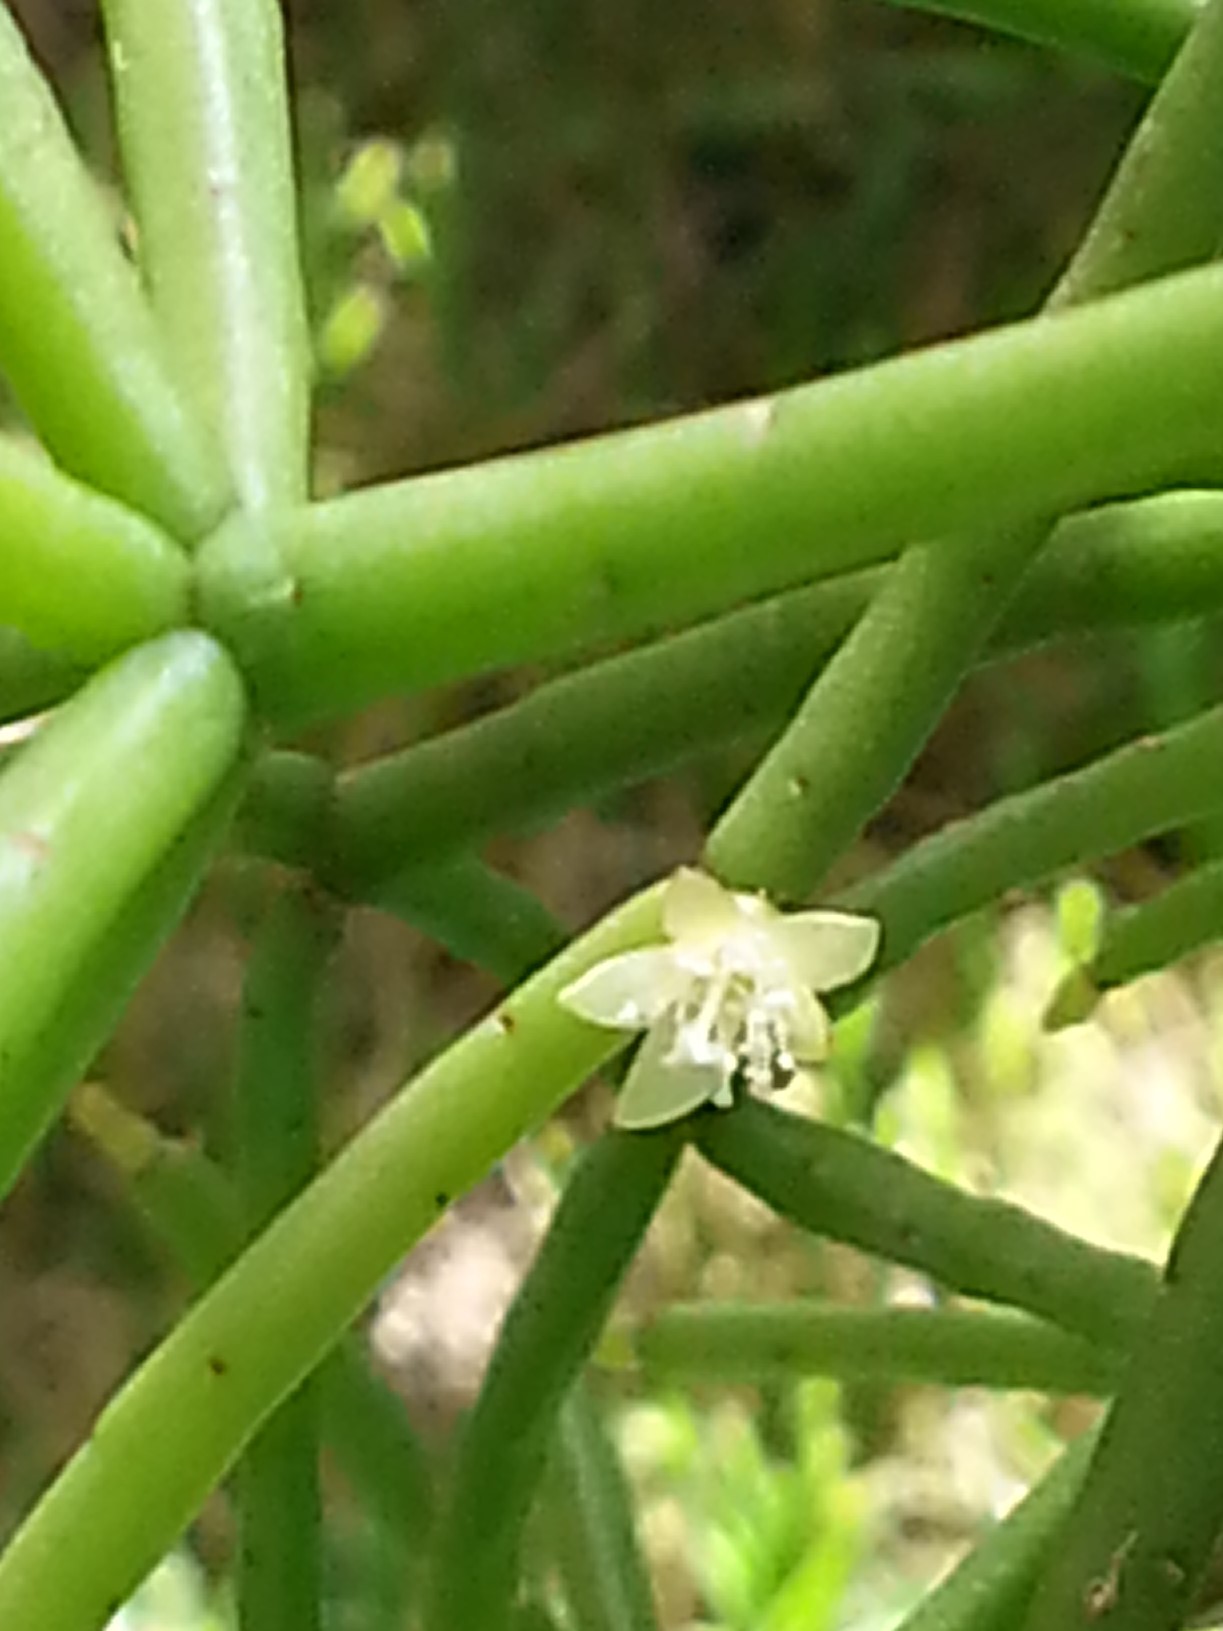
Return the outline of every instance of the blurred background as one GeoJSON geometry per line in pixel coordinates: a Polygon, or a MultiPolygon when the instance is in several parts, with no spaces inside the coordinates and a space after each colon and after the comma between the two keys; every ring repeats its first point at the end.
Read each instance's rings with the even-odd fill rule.
{"type": "MultiPolygon", "coordinates": [[[[1010,42],[865,0],[498,0],[298,0],[288,6],[302,185],[302,223],[319,378],[317,488],[321,493],[705,407],[1032,312],[1058,275],[1142,106],[1134,88],[1010,42]]],[[[1158,1254],[1217,1125],[1223,967],[1208,958],[1111,999],[1098,1023],[1049,1039],[1039,1016],[1061,972],[1090,939],[1101,897],[1149,894],[1184,857],[1215,850],[1208,827],[1117,859],[1103,872],[942,939],[843,1026],[821,1093],[821,1113],[861,1124],[955,1180],[1015,1196],[1094,1239],[1158,1254]]],[[[634,1482],[664,1625],[736,1631],[880,1631],[1091,1415],[1086,1402],[824,1385],[674,1393],[644,1386],[612,1340],[597,1379],[634,1482]]],[[[78,1441],[111,1388],[184,1305],[184,1283],[145,1236],[91,1148],[68,1131],[51,1141],[0,1217],[0,1520],[6,1527],[78,1441]]],[[[866,868],[954,816],[1189,712],[1218,691],[1218,627],[1205,623],[1045,652],[975,678],[849,867],[866,868]]],[[[388,1287],[371,1339],[418,1427],[439,1450],[477,1380],[483,1352],[574,1146],[601,1123],[607,1102],[596,1088],[388,1287]]],[[[96,1073],[112,1092],[165,1130],[223,1150],[234,1019],[249,928],[263,893],[257,868],[231,857],[156,971],[96,1073]]],[[[494,984],[403,924],[358,911],[346,936],[327,1019],[329,1145],[338,1142],[495,992],[494,984]]],[[[844,1300],[928,1299],[928,1286],[796,1236],[693,1163],[684,1170],[624,1301],[629,1323],[681,1297],[832,1295],[844,1300]]],[[[576,928],[639,883],[694,855],[704,826],[748,761],[721,749],[684,777],[644,787],[489,853],[576,928]]],[[[72,125],[123,217],[95,7],[89,0],[9,0],[61,92],[72,125]]],[[[124,1631],[224,1627],[232,1526],[218,1498],[184,1549],[121,1620],[124,1631]]],[[[531,670],[394,702],[304,744],[354,762],[511,700],[542,677],[531,670]]],[[[362,1628],[359,1548],[336,1541],[334,1624],[362,1628]]]]}

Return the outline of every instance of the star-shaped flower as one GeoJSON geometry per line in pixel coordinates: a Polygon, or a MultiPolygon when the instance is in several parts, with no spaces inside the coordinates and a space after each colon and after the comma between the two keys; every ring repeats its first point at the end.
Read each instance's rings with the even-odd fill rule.
{"type": "Polygon", "coordinates": [[[707,1101],[729,1108],[737,1074],[756,1092],[789,1081],[799,1064],[819,1061],[827,1056],[831,1026],[816,994],[846,985],[866,971],[878,951],[880,926],[871,918],[832,911],[780,912],[761,896],[730,892],[704,873],[683,868],[669,882],[663,894],[663,922],[670,944],[628,952],[600,962],[559,994],[561,1003],[597,1026],[647,1033],[617,1101],[615,1123],[622,1128],[644,1130],[678,1119],[707,1101]]]}

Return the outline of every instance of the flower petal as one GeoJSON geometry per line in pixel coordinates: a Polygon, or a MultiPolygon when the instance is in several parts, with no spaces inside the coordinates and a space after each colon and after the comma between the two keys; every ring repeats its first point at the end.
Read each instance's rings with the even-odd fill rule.
{"type": "Polygon", "coordinates": [[[662,908],[664,927],[673,941],[704,945],[720,941],[741,927],[741,917],[735,896],[707,874],[691,868],[680,868],[668,881],[663,895],[662,908]]]}
{"type": "Polygon", "coordinates": [[[674,1023],[668,1017],[650,1030],[629,1071],[624,1086],[617,1099],[614,1120],[615,1126],[628,1130],[644,1131],[662,1126],[688,1115],[719,1092],[724,1082],[723,1073],[716,1067],[674,1061],[674,1023]]]}
{"type": "Polygon", "coordinates": [[[683,996],[691,978],[678,963],[673,952],[665,947],[651,947],[616,955],[595,965],[558,994],[558,1002],[587,1021],[604,1027],[631,1030],[645,1029],[683,996]]]}
{"type": "Polygon", "coordinates": [[[797,980],[810,990],[827,991],[852,982],[868,969],[878,953],[881,931],[878,921],[865,916],[831,911],[808,911],[781,916],[770,928],[769,933],[797,980]]]}
{"type": "Polygon", "coordinates": [[[831,1042],[831,1027],[825,1009],[807,989],[796,987],[791,990],[790,995],[793,1005],[790,1016],[788,1041],[793,1058],[800,1063],[815,1063],[827,1058],[831,1042]]]}

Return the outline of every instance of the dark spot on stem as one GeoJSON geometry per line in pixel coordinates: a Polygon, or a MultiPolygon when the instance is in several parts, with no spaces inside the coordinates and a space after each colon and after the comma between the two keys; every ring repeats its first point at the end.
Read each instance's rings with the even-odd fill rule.
{"type": "Polygon", "coordinates": [[[507,1036],[513,1034],[517,1027],[517,1021],[514,1015],[507,1010],[498,1010],[494,1015],[494,1021],[500,1031],[507,1036]]]}
{"type": "Polygon", "coordinates": [[[209,1356],[207,1363],[209,1371],[213,1376],[220,1377],[226,1375],[228,1371],[228,1364],[221,1356],[213,1354],[209,1356]]]}
{"type": "Polygon", "coordinates": [[[434,1196],[434,1202],[436,1207],[439,1212],[443,1211],[450,1205],[451,1199],[450,1195],[445,1191],[437,1191],[434,1196]]]}

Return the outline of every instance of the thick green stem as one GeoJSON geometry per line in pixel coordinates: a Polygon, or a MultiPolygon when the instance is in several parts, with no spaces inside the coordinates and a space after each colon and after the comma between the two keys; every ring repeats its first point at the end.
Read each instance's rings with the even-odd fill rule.
{"type": "MultiPolygon", "coordinates": [[[[571,807],[677,766],[720,745],[756,736],[780,724],[798,701],[810,673],[833,652],[879,587],[881,574],[875,570],[790,592],[666,640],[561,677],[498,712],[343,774],[335,782],[334,832],[326,827],[331,773],[319,761],[300,754],[271,754],[256,768],[239,838],[253,851],[329,874],[348,893],[364,895],[404,868],[477,846],[497,833],[535,827],[571,807]]],[[[1223,497],[1196,491],[1107,508],[1067,520],[1021,587],[989,651],[998,659],[1069,632],[1196,615],[1223,596],[1223,497]]]]}
{"type": "MultiPolygon", "coordinates": [[[[1050,533],[1051,520],[916,547],[907,552],[863,617],[814,684],[786,733],[761,763],[711,834],[704,854],[710,869],[731,884],[750,884],[793,899],[806,896],[903,779],[1050,533]]],[[[1216,0],[1193,30],[1153,102],[1113,181],[1095,226],[1047,304],[1051,313],[1150,277],[1175,271],[1208,257],[1219,242],[1223,205],[1223,148],[1212,139],[1223,87],[1223,0],[1216,0]]]]}
{"type": "Polygon", "coordinates": [[[1191,0],[1068,0],[892,0],[893,4],[973,22],[1035,44],[1050,46],[1153,85],[1163,77],[1194,20],[1195,8],[1191,0]]]}
{"type": "Polygon", "coordinates": [[[225,505],[226,489],[219,459],[189,415],[171,380],[137,276],[120,248],[115,222],[81,162],[52,94],[31,59],[8,8],[0,8],[0,243],[0,364],[38,433],[63,467],[91,485],[145,512],[184,540],[198,537],[216,522],[225,505]]]}
{"type": "Polygon", "coordinates": [[[129,995],[186,904],[229,819],[238,791],[237,772],[244,734],[245,705],[240,681],[224,653],[207,635],[183,632],[139,648],[100,673],[5,765],[0,780],[0,947],[5,963],[0,988],[0,1195],[9,1188],[29,1151],[57,1114],[65,1095],[113,1026],[129,995]]]}
{"type": "MultiPolygon", "coordinates": [[[[318,1007],[338,923],[325,903],[293,888],[274,901],[254,943],[244,990],[234,1114],[235,1170],[245,1232],[254,1235],[311,1180],[317,1163],[319,1065],[317,1055],[318,1007]]],[[[308,1381],[284,1402],[249,1445],[237,1471],[236,1492],[240,1539],[237,1591],[239,1624],[247,1631],[318,1631],[323,1583],[316,1388],[308,1381]]]]}
{"type": "Polygon", "coordinates": [[[560,1409],[600,1333],[621,1280],[663,1196],[683,1146],[683,1133],[672,1127],[652,1137],[612,1131],[585,1153],[569,1180],[537,1256],[505,1320],[480,1396],[463,1430],[446,1515],[438,1535],[424,1623],[428,1631],[498,1631],[507,1623],[515,1589],[522,1533],[553,1438],[560,1409]]]}
{"type": "Polygon", "coordinates": [[[174,544],[142,517],[57,472],[53,465],[6,441],[0,440],[0,622],[21,631],[36,645],[72,662],[95,663],[188,620],[188,565],[174,544]]]}
{"type": "MultiPolygon", "coordinates": [[[[243,1244],[241,1212],[232,1182],[194,1143],[169,1139],[94,1084],[84,1084],[71,1102],[72,1121],[120,1178],[124,1194],[151,1235],[186,1276],[194,1292],[202,1293],[240,1254],[243,1244]]],[[[393,1542],[403,1577],[420,1562],[432,1509],[431,1475],[424,1450],[411,1429],[403,1404],[373,1373],[357,1342],[345,1340],[318,1370],[323,1432],[340,1471],[393,1542]]]]}
{"type": "Polygon", "coordinates": [[[683,1304],[661,1313],[636,1332],[632,1343],[636,1359],[654,1383],[763,1383],[811,1375],[932,1383],[943,1386],[1026,1389],[1054,1393],[1108,1394],[1114,1390],[1120,1366],[1119,1356],[1045,1323],[1021,1315],[961,1309],[845,1308],[798,1300],[784,1304],[683,1304]]]}
{"type": "Polygon", "coordinates": [[[1223,1152],[1217,1151],[1188,1209],[1170,1253],[1160,1295],[1135,1346],[1072,1518],[1023,1621],[1027,1631],[1092,1631],[1103,1624],[1110,1631],[1178,1631],[1189,1615],[1196,1589],[1223,1524],[1223,1394],[1218,1385],[1218,1358],[1223,1339],[1223,1152]]]}
{"type": "Polygon", "coordinates": [[[1151,1306],[1158,1285],[1152,1266],[1136,1258],[1090,1246],[1014,1205],[970,1195],[857,1136],[749,1100],[732,1112],[708,1111],[696,1123],[696,1141],[707,1158],[800,1227],[925,1272],[953,1292],[1017,1306],[1109,1348],[1124,1347],[1151,1306]]]}
{"type": "Polygon", "coordinates": [[[380,695],[695,619],[751,596],[883,558],[904,539],[960,531],[987,509],[1002,527],[1190,474],[1216,455],[1212,429],[1223,392],[1223,269],[1205,269],[1097,303],[1087,310],[1018,325],[750,403],[549,452],[520,456],[349,496],[261,522],[232,522],[208,542],[199,559],[203,617],[240,653],[265,711],[285,721],[318,717],[380,695]]]}
{"type": "Polygon", "coordinates": [[[247,508],[298,501],[306,495],[310,357],[296,236],[296,217],[281,13],[275,0],[105,0],[104,11],[124,164],[137,220],[139,258],[171,363],[217,445],[225,449],[237,496],[247,508]]]}
{"type": "Polygon", "coordinates": [[[1151,900],[1119,911],[1107,919],[1098,949],[1090,963],[1066,976],[1051,1002],[1045,1024],[1052,1030],[1087,1019],[1102,993],[1169,965],[1223,938],[1223,861],[1215,861],[1197,868],[1176,881],[1151,900]]]}
{"type": "Polygon", "coordinates": [[[83,668],[66,658],[45,652],[31,645],[26,637],[13,628],[0,626],[0,724],[25,718],[48,707],[76,689],[86,677],[83,668]]]}
{"type": "Polygon", "coordinates": [[[1177,828],[1223,806],[1223,708],[1216,708],[1168,732],[1141,738],[1079,770],[993,804],[978,815],[953,823],[916,845],[896,862],[843,894],[842,905],[877,916],[883,924],[883,944],[871,977],[907,959],[927,937],[1011,891],[1038,883],[1063,869],[1114,853],[1155,834],[1177,828]]]}
{"type": "Polygon", "coordinates": [[[432,1064],[358,1135],[310,1188],[279,1217],[184,1320],[99,1417],[93,1434],[13,1539],[0,1564],[0,1624],[10,1631],[94,1631],[163,1554],[263,1420],[315,1364],[359,1312],[386,1273],[452,1202],[616,1049],[618,1039],[569,1016],[556,995],[596,961],[661,937],[658,889],[635,897],[568,949],[432,1064]],[[69,1548],[74,1567],[62,1567],[69,1548]]]}

